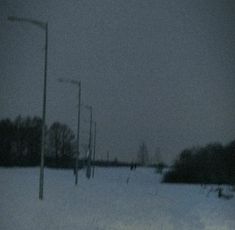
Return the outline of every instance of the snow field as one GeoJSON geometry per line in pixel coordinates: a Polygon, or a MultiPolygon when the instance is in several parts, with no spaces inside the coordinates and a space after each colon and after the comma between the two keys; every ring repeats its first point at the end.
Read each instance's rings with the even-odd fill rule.
{"type": "Polygon", "coordinates": [[[45,169],[44,201],[39,201],[38,194],[39,168],[0,168],[0,229],[5,230],[78,230],[145,230],[213,230],[217,229],[222,230],[235,230],[235,199],[227,200],[218,199],[216,194],[212,193],[207,196],[208,190],[203,189],[198,185],[187,185],[161,184],[159,175],[155,174],[154,169],[149,169],[139,168],[135,171],[130,171],[129,168],[96,168],[94,179],[86,180],[84,170],[79,171],[78,187],[74,186],[74,178],[72,170],[65,170],[45,169]]]}

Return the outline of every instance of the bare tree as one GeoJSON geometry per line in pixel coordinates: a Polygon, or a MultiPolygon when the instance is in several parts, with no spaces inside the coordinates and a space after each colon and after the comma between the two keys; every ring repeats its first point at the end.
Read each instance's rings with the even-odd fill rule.
{"type": "Polygon", "coordinates": [[[62,124],[58,122],[56,122],[52,124],[49,130],[49,150],[52,156],[54,156],[56,160],[56,163],[58,163],[58,160],[62,158],[67,158],[72,157],[73,152],[72,145],[72,141],[74,140],[75,136],[72,130],[66,125],[62,124]]]}
{"type": "Polygon", "coordinates": [[[139,164],[144,166],[148,164],[149,158],[147,146],[145,142],[144,141],[140,144],[139,149],[137,155],[137,160],[139,163],[139,164]]]}

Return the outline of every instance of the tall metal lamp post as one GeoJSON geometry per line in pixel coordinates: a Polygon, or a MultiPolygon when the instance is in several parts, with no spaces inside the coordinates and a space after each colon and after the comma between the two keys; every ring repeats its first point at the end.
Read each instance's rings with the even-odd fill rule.
{"type": "Polygon", "coordinates": [[[9,15],[8,20],[14,22],[18,22],[29,23],[34,25],[44,30],[45,32],[45,49],[44,68],[44,79],[43,96],[43,100],[42,119],[42,130],[41,149],[41,157],[40,170],[39,189],[39,199],[41,200],[43,199],[43,195],[44,175],[44,163],[45,143],[45,127],[46,107],[46,102],[47,82],[47,61],[48,41],[48,23],[32,19],[27,18],[23,18],[19,17],[10,16],[9,15]]]}
{"type": "Polygon", "coordinates": [[[65,79],[61,78],[57,80],[62,83],[67,83],[72,84],[78,87],[78,113],[77,130],[77,139],[76,152],[75,169],[75,185],[77,185],[78,181],[78,165],[79,151],[80,129],[80,115],[81,99],[81,81],[72,80],[70,79],[65,79]]]}
{"type": "Polygon", "coordinates": [[[92,178],[94,178],[95,169],[95,165],[96,153],[96,121],[94,124],[94,138],[93,153],[93,158],[92,163],[93,161],[92,170],[92,178]]]}
{"type": "Polygon", "coordinates": [[[92,140],[92,106],[86,105],[85,104],[85,108],[89,110],[90,112],[90,120],[89,135],[88,152],[89,150],[88,154],[87,159],[87,167],[86,176],[89,180],[91,176],[91,159],[92,155],[91,157],[92,151],[92,142],[91,144],[92,140]]]}

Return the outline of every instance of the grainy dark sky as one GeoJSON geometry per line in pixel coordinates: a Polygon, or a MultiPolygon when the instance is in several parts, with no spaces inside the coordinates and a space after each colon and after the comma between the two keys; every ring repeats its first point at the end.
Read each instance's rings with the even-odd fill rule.
{"type": "MultiPolygon", "coordinates": [[[[58,83],[57,78],[72,78],[82,81],[82,102],[94,106],[94,116],[98,126],[97,143],[97,155],[104,158],[109,149],[111,158],[126,159],[131,160],[135,159],[139,143],[145,140],[152,155],[156,148],[160,148],[163,160],[171,160],[184,148],[216,141],[227,143],[235,138],[235,1],[231,0],[168,0],[128,0],[49,0],[45,1],[29,0],[0,0],[0,103],[1,109],[0,118],[33,115],[41,116],[42,104],[44,31],[32,25],[7,21],[7,16],[27,17],[49,22],[48,78],[47,119],[48,125],[57,120],[67,124],[76,131],[76,88],[58,83]]],[[[88,113],[83,110],[82,123],[83,143],[86,139],[88,113]]]]}

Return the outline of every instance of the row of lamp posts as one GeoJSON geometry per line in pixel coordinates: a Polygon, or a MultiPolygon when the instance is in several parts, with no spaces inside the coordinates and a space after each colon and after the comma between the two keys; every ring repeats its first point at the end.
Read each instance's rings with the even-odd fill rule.
{"type": "MultiPolygon", "coordinates": [[[[46,106],[47,84],[47,63],[48,41],[48,23],[32,19],[19,17],[9,16],[8,19],[9,21],[16,22],[28,23],[36,26],[44,30],[45,34],[45,43],[44,66],[44,76],[43,93],[43,97],[42,120],[42,127],[41,150],[40,171],[39,184],[39,199],[41,200],[43,199],[44,177],[44,164],[45,142],[45,130],[46,124],[45,126],[46,114],[46,106]]],[[[81,97],[81,81],[63,79],[59,79],[60,82],[69,83],[78,86],[78,111],[77,134],[76,146],[75,169],[75,186],[78,182],[78,165],[79,155],[80,125],[80,119],[81,97]]],[[[96,122],[95,124],[93,152],[93,157],[92,154],[92,126],[92,106],[85,106],[90,112],[90,119],[89,140],[89,144],[87,160],[87,169],[86,174],[89,179],[91,175],[91,161],[93,161],[92,173],[92,177],[94,177],[94,167],[95,155],[96,133],[96,122]]]]}

